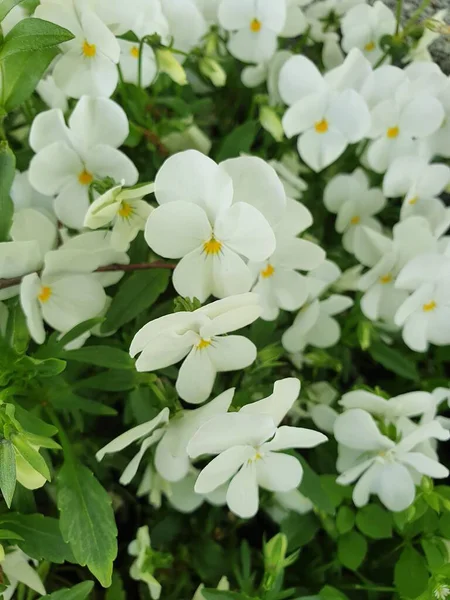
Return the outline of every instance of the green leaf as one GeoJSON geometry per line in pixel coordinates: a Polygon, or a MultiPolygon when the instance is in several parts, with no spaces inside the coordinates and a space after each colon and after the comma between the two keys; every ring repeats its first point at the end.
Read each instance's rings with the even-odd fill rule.
{"type": "Polygon", "coordinates": [[[14,448],[10,441],[3,438],[0,442],[0,489],[8,508],[10,508],[16,485],[16,460],[14,448]]]}
{"type": "Polygon", "coordinates": [[[415,363],[404,355],[402,352],[389,347],[383,343],[375,340],[370,347],[369,352],[373,359],[387,369],[406,379],[418,381],[419,375],[415,363]]]}
{"type": "Polygon", "coordinates": [[[346,506],[341,506],[338,511],[336,518],[336,526],[339,533],[342,534],[348,533],[354,527],[355,521],[355,516],[354,511],[350,508],[346,506]]]}
{"type": "Polygon", "coordinates": [[[134,371],[119,371],[107,371],[91,377],[78,381],[76,385],[80,388],[96,389],[106,391],[128,391],[134,388],[137,383],[137,373],[134,371]]]}
{"type": "Polygon", "coordinates": [[[58,375],[64,371],[66,367],[66,362],[62,360],[55,358],[49,358],[43,360],[28,356],[23,356],[19,361],[26,365],[29,363],[28,369],[33,369],[36,375],[43,378],[50,377],[54,377],[58,375]]]}
{"type": "Polygon", "coordinates": [[[66,360],[71,360],[97,366],[110,368],[113,369],[129,369],[133,367],[133,362],[128,353],[123,350],[109,346],[97,345],[99,346],[88,346],[74,350],[62,352],[60,356],[66,360]]]}
{"type": "Polygon", "coordinates": [[[75,562],[73,554],[68,544],[63,540],[57,519],[46,517],[40,514],[35,514],[27,515],[15,513],[11,513],[0,516],[0,523],[21,537],[23,539],[17,541],[17,544],[21,550],[35,560],[46,560],[51,562],[60,564],[66,561],[75,562]]]}
{"type": "Polygon", "coordinates": [[[408,598],[415,598],[421,594],[427,587],[429,575],[427,567],[424,558],[411,546],[407,546],[402,552],[395,566],[394,573],[394,583],[399,592],[400,596],[408,598]]]}
{"type": "Polygon", "coordinates": [[[246,600],[250,598],[246,595],[241,593],[221,590],[213,589],[202,589],[202,594],[206,600],[246,600]]]}
{"type": "Polygon", "coordinates": [[[12,221],[12,218],[14,210],[13,203],[10,197],[10,191],[14,179],[16,160],[14,155],[7,142],[1,140],[0,145],[0,216],[0,243],[7,240],[12,221]]]}
{"type": "Polygon", "coordinates": [[[38,52],[34,51],[20,52],[9,56],[2,61],[3,69],[3,106],[6,111],[9,112],[16,108],[31,96],[41,78],[54,58],[57,56],[58,52],[57,48],[45,48],[38,52]]]}
{"type": "Polygon", "coordinates": [[[47,464],[41,455],[27,440],[26,436],[22,434],[16,434],[10,438],[16,450],[29,465],[44,477],[47,481],[51,480],[50,472],[47,464]]]}
{"type": "Polygon", "coordinates": [[[348,600],[348,596],[339,590],[331,586],[326,585],[320,590],[319,595],[321,600],[348,600]]]}
{"type": "Polygon", "coordinates": [[[78,324],[61,337],[57,344],[58,347],[62,348],[80,336],[89,331],[94,327],[104,321],[104,317],[96,317],[78,324]]]}
{"type": "Polygon", "coordinates": [[[51,594],[46,595],[40,598],[40,600],[85,600],[93,589],[94,585],[93,581],[85,581],[71,588],[65,588],[51,594]]]}
{"type": "Polygon", "coordinates": [[[123,584],[123,581],[120,575],[117,571],[114,571],[112,578],[112,582],[111,587],[109,587],[107,591],[105,596],[105,600],[126,600],[126,596],[123,584]]]}
{"type": "Polygon", "coordinates": [[[356,524],[362,533],[371,538],[376,539],[390,538],[392,535],[392,525],[393,523],[391,514],[380,506],[372,504],[364,507],[358,511],[356,518],[356,524]]]}
{"type": "Polygon", "coordinates": [[[73,392],[71,388],[63,378],[56,378],[47,386],[47,394],[48,400],[53,406],[59,410],[72,411],[80,411],[89,414],[111,416],[118,413],[113,408],[100,402],[81,396],[73,392]]]}
{"type": "Polygon", "coordinates": [[[448,552],[444,542],[441,538],[435,537],[430,539],[422,538],[421,543],[429,568],[433,571],[445,565],[448,561],[448,552]]]}
{"type": "Polygon", "coordinates": [[[315,536],[319,528],[319,523],[316,517],[312,514],[301,515],[293,512],[291,512],[287,518],[283,519],[281,526],[281,532],[287,536],[288,542],[288,551],[291,552],[299,548],[308,544],[315,536]]]}
{"type": "Polygon", "coordinates": [[[321,478],[314,472],[303,457],[297,454],[295,455],[301,463],[303,468],[303,478],[299,490],[303,495],[310,499],[313,504],[319,509],[331,515],[335,515],[335,507],[322,484],[321,478]]]}
{"type": "Polygon", "coordinates": [[[144,312],[148,309],[167,288],[171,274],[168,269],[153,269],[146,271],[137,271],[124,281],[114,298],[106,315],[106,319],[102,325],[102,331],[106,332],[115,330],[144,312]]]}
{"type": "Polygon", "coordinates": [[[57,481],[57,502],[60,513],[60,526],[63,537],[70,545],[76,560],[80,565],[88,567],[91,572],[99,581],[103,587],[108,587],[111,583],[113,562],[117,554],[117,531],[110,497],[89,469],[82,465],[66,462],[60,471],[57,481]]]}
{"type": "Polygon", "coordinates": [[[450,513],[447,513],[443,514],[439,521],[439,530],[444,538],[449,539],[450,539],[450,513]]]}
{"type": "Polygon", "coordinates": [[[22,0],[0,0],[0,23],[4,19],[11,10],[18,4],[22,2],[22,0]]]}
{"type": "Polygon", "coordinates": [[[258,121],[249,121],[234,129],[232,132],[225,137],[217,153],[216,160],[220,162],[230,158],[238,157],[242,153],[249,153],[260,128],[260,125],[258,121]]]}
{"type": "Polygon", "coordinates": [[[66,42],[74,38],[74,35],[66,29],[54,23],[33,17],[34,18],[26,18],[18,22],[9,32],[5,37],[3,44],[0,50],[0,61],[4,60],[8,57],[14,54],[23,52],[38,51],[66,42]]]}
{"type": "Polygon", "coordinates": [[[46,437],[52,437],[58,433],[58,429],[54,426],[43,421],[32,412],[24,409],[19,405],[15,403],[15,416],[26,432],[36,435],[46,437]]]}
{"type": "Polygon", "coordinates": [[[0,529],[0,539],[5,540],[23,540],[23,538],[19,535],[9,530],[4,529],[0,529]]]}
{"type": "Polygon", "coordinates": [[[368,547],[367,542],[361,534],[355,531],[350,531],[350,532],[342,536],[338,540],[338,549],[337,547],[338,558],[342,565],[352,570],[357,570],[362,563],[366,555],[368,547]]]}

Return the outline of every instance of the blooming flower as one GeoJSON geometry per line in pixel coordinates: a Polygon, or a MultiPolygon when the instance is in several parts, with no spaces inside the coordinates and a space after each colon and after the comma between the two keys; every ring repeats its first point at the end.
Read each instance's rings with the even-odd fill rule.
{"type": "Polygon", "coordinates": [[[364,410],[355,408],[347,411],[336,419],[334,433],[338,442],[348,449],[337,469],[342,471],[336,482],[345,486],[358,480],[353,491],[353,501],[357,507],[367,505],[371,494],[376,494],[388,509],[395,512],[404,510],[413,503],[415,496],[415,481],[420,474],[438,478],[446,478],[449,473],[448,469],[436,461],[417,451],[416,447],[422,442],[431,438],[444,441],[450,439],[450,434],[436,421],[418,427],[415,431],[401,439],[397,444],[380,432],[372,416],[364,410]],[[344,462],[348,463],[343,467],[344,462]]]}
{"type": "Polygon", "coordinates": [[[49,195],[56,195],[54,207],[58,219],[70,228],[81,229],[89,205],[88,187],[94,179],[109,176],[118,181],[124,180],[127,185],[134,185],[139,177],[137,171],[131,160],[117,149],[128,135],[128,122],[125,113],[121,107],[112,101],[104,98],[93,98],[85,96],[79,100],[75,109],[69,118],[67,127],[61,110],[55,109],[40,113],[33,122],[30,133],[30,144],[36,153],[30,163],[29,178],[31,184],[38,192],[49,195]]]}
{"type": "Polygon", "coordinates": [[[277,48],[277,35],[281,34],[286,21],[286,1],[274,2],[267,0],[222,0],[219,6],[218,16],[220,25],[225,29],[232,32],[228,44],[228,49],[232,55],[242,61],[256,64],[270,60],[277,48]]]}
{"type": "Polygon", "coordinates": [[[188,455],[194,459],[205,454],[218,455],[201,471],[194,489],[199,493],[208,493],[230,480],[226,497],[229,508],[241,518],[250,518],[256,514],[259,502],[258,493],[259,486],[274,492],[284,492],[297,488],[301,481],[303,472],[301,464],[294,456],[279,453],[279,451],[294,448],[312,448],[328,439],[323,434],[307,429],[279,425],[297,398],[300,388],[300,381],[294,378],[288,378],[275,383],[272,395],[259,401],[246,405],[237,413],[228,413],[217,416],[198,429],[188,445],[188,455]]]}
{"type": "Polygon", "coordinates": [[[179,396],[188,402],[196,404],[204,402],[210,395],[217,372],[230,371],[245,368],[255,360],[257,351],[255,345],[243,336],[222,335],[241,328],[253,322],[260,316],[261,310],[258,294],[248,293],[231,297],[211,303],[193,312],[178,312],[171,315],[166,315],[147,324],[134,336],[129,352],[132,356],[142,353],[136,362],[137,371],[151,371],[164,368],[185,358],[179,370],[176,387],[179,396]]]}
{"type": "Polygon", "coordinates": [[[57,0],[44,0],[36,9],[35,16],[45,20],[53,22],[67,29],[73,33],[74,39],[61,45],[63,54],[54,67],[53,74],[56,85],[69,96],[75,98],[80,98],[84,95],[110,97],[117,86],[118,76],[116,65],[119,61],[120,47],[114,35],[95,12],[90,5],[82,0],[74,0],[70,2],[61,2],[57,0]]]}
{"type": "Polygon", "coordinates": [[[123,78],[125,82],[137,85],[140,79],[142,87],[146,88],[153,82],[156,77],[158,69],[155,54],[152,48],[147,44],[142,44],[141,75],[139,79],[139,67],[140,45],[138,42],[133,42],[125,40],[119,40],[120,50],[121,51],[119,63],[123,78]]]}
{"type": "Polygon", "coordinates": [[[382,2],[378,0],[372,6],[361,4],[356,5],[349,10],[343,18],[341,25],[343,37],[342,40],[342,46],[345,52],[349,52],[352,48],[359,48],[373,65],[377,63],[383,54],[380,44],[381,38],[386,35],[391,35],[395,32],[396,24],[396,20],[394,15],[390,9],[382,2]]]}
{"type": "Polygon", "coordinates": [[[181,258],[174,272],[173,285],[181,296],[197,297],[202,303],[212,294],[219,298],[248,291],[252,282],[251,272],[242,257],[255,261],[265,260],[275,249],[275,236],[269,222],[279,219],[286,202],[284,190],[281,183],[272,168],[259,158],[243,157],[226,161],[220,165],[196,151],[190,150],[170,157],[158,172],[155,181],[155,195],[160,205],[149,216],[145,231],[145,238],[150,247],[158,254],[167,258],[181,258]]]}
{"type": "MultiPolygon", "coordinates": [[[[353,89],[337,89],[343,84],[339,80],[341,76],[337,77],[331,71],[327,79],[323,77],[313,62],[303,56],[294,56],[287,61],[281,69],[279,87],[282,98],[290,106],[283,118],[283,125],[286,135],[290,138],[301,133],[298,142],[298,149],[300,156],[313,171],[319,171],[334,162],[344,151],[349,143],[357,143],[368,133],[370,126],[370,115],[364,99],[353,89]],[[332,81],[333,87],[327,81],[332,81]]],[[[346,61],[354,61],[358,51],[354,50],[352,54],[348,55],[346,61]]]]}
{"type": "Polygon", "coordinates": [[[113,223],[111,239],[112,246],[118,250],[127,250],[131,241],[135,239],[139,232],[144,230],[147,218],[153,208],[142,197],[154,191],[154,184],[149,184],[129,189],[123,189],[123,185],[115,186],[96,199],[90,206],[84,220],[84,226],[95,230],[113,223]]]}
{"type": "Polygon", "coordinates": [[[148,526],[145,525],[139,528],[137,532],[136,539],[131,542],[128,547],[128,553],[135,558],[130,568],[130,577],[137,581],[142,581],[146,583],[148,587],[150,596],[153,600],[159,600],[162,588],[160,583],[156,580],[153,574],[155,569],[151,560],[151,543],[148,526]]]}
{"type": "Polygon", "coordinates": [[[345,249],[350,253],[354,252],[355,239],[359,228],[364,226],[377,231],[381,231],[381,224],[372,217],[384,208],[386,201],[380,188],[370,188],[368,178],[362,169],[357,169],[350,175],[344,174],[338,175],[329,181],[324,192],[324,204],[330,212],[337,214],[335,227],[338,232],[343,234],[342,242],[345,249]]]}
{"type": "Polygon", "coordinates": [[[169,411],[166,406],[154,419],[133,428],[117,437],[97,452],[96,457],[99,462],[108,454],[120,451],[137,441],[141,441],[139,451],[127,466],[120,478],[121,485],[127,485],[133,479],[146,452],[150,447],[156,444],[155,459],[155,466],[158,473],[166,480],[172,483],[179,481],[186,477],[192,468],[187,451],[187,444],[199,427],[217,414],[226,413],[233,399],[234,389],[229,389],[198,409],[192,410],[183,410],[178,413],[169,421],[169,411]]]}

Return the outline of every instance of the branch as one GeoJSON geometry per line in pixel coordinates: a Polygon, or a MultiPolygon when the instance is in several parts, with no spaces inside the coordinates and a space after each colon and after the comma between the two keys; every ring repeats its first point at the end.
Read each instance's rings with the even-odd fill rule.
{"type": "MultiPolygon", "coordinates": [[[[162,261],[155,261],[151,263],[131,264],[114,264],[100,267],[93,272],[111,272],[118,271],[131,272],[140,270],[157,269],[174,269],[177,265],[173,263],[166,263],[162,261]]],[[[0,290],[8,288],[20,284],[25,275],[7,279],[0,279],[0,290]]]]}

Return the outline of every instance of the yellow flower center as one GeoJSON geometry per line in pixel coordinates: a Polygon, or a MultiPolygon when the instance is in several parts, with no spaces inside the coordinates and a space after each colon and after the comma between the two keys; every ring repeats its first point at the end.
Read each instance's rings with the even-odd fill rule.
{"type": "Polygon", "coordinates": [[[203,248],[205,253],[209,255],[210,254],[214,255],[220,253],[222,247],[222,243],[217,240],[213,237],[211,239],[203,244],[203,248]]]}
{"type": "Polygon", "coordinates": [[[381,276],[379,280],[381,284],[387,284],[391,282],[392,282],[393,278],[390,272],[388,274],[381,276]]]}
{"type": "Polygon", "coordinates": [[[123,218],[129,218],[133,213],[133,209],[131,205],[124,201],[122,201],[120,207],[118,211],[118,215],[123,218]]]}
{"type": "Polygon", "coordinates": [[[139,47],[135,46],[133,46],[130,51],[131,56],[135,58],[139,58],[139,47]]]}
{"type": "Polygon", "coordinates": [[[42,286],[38,295],[38,300],[39,298],[40,302],[45,303],[49,300],[52,294],[52,290],[50,287],[46,286],[42,286]]]}
{"type": "Polygon", "coordinates": [[[409,200],[408,203],[411,205],[415,205],[417,202],[419,198],[417,197],[419,196],[415,196],[409,200]]]}
{"type": "Polygon", "coordinates": [[[386,136],[391,139],[396,138],[399,134],[399,127],[396,126],[388,128],[386,136]]]}
{"type": "Polygon", "coordinates": [[[423,311],[426,312],[434,311],[437,306],[436,302],[434,301],[432,301],[428,303],[423,305],[423,311]]]}
{"type": "Polygon", "coordinates": [[[79,174],[78,179],[79,183],[83,185],[89,185],[93,180],[93,175],[89,172],[85,170],[84,170],[79,174]]]}
{"type": "Polygon", "coordinates": [[[370,52],[374,50],[375,48],[375,43],[372,41],[371,41],[365,45],[364,48],[367,52],[370,52]]]}
{"type": "Polygon", "coordinates": [[[262,26],[262,24],[258,19],[254,18],[251,22],[250,25],[250,29],[251,31],[256,33],[260,31],[262,26]]]}
{"type": "Polygon", "coordinates": [[[356,225],[360,223],[360,216],[356,215],[351,218],[350,222],[352,225],[356,225]]]}
{"type": "Polygon", "coordinates": [[[322,119],[322,120],[315,123],[315,131],[318,133],[322,134],[327,132],[329,127],[328,128],[328,123],[326,119],[322,119]]]}
{"type": "Polygon", "coordinates": [[[211,345],[211,341],[210,340],[206,340],[202,338],[201,338],[200,342],[196,345],[196,348],[200,350],[206,349],[207,348],[211,345]]]}
{"type": "Polygon", "coordinates": [[[85,40],[82,47],[83,55],[88,58],[92,58],[96,56],[96,45],[94,44],[90,44],[85,40]]]}
{"type": "Polygon", "coordinates": [[[275,270],[275,268],[270,264],[268,264],[265,269],[261,270],[261,272],[260,273],[263,278],[269,278],[274,274],[275,270]]]}

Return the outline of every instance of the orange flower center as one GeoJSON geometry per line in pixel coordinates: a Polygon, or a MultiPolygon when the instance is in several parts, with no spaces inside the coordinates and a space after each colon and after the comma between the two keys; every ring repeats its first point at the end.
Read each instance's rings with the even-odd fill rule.
{"type": "Polygon", "coordinates": [[[389,272],[388,274],[381,276],[379,280],[381,284],[387,284],[391,282],[392,282],[393,278],[391,274],[389,272]]]}
{"type": "Polygon", "coordinates": [[[262,24],[258,19],[254,18],[251,22],[250,25],[250,29],[251,31],[256,33],[260,31],[262,26],[262,24]]]}
{"type": "Polygon", "coordinates": [[[130,51],[131,56],[135,58],[139,58],[139,48],[137,46],[133,46],[130,51]]]}
{"type": "Polygon", "coordinates": [[[423,305],[423,311],[426,312],[430,312],[436,309],[437,305],[435,301],[432,301],[428,303],[423,305]]]}
{"type": "Polygon", "coordinates": [[[322,119],[321,121],[315,123],[315,131],[318,133],[322,134],[327,132],[329,127],[328,128],[328,123],[326,119],[322,119]]]}
{"type": "Polygon", "coordinates": [[[368,52],[370,52],[374,50],[375,48],[375,43],[372,41],[368,43],[364,46],[364,49],[368,52]]]}
{"type": "Polygon", "coordinates": [[[274,274],[275,270],[275,268],[270,264],[268,264],[265,269],[261,270],[261,272],[260,273],[263,278],[269,278],[274,274]]]}
{"type": "Polygon", "coordinates": [[[356,225],[360,223],[360,216],[356,215],[351,218],[350,222],[352,225],[356,225]]]}
{"type": "Polygon", "coordinates": [[[220,253],[223,244],[214,238],[211,238],[211,239],[203,244],[203,248],[205,253],[209,255],[210,254],[214,255],[220,253]]]}
{"type": "Polygon", "coordinates": [[[202,350],[210,346],[211,345],[211,341],[201,338],[200,342],[196,345],[196,348],[200,350],[202,350]]]}
{"type": "Polygon", "coordinates": [[[96,56],[96,45],[94,44],[90,44],[85,40],[82,47],[83,55],[88,58],[92,58],[96,56]]]}
{"type": "Polygon", "coordinates": [[[388,128],[386,136],[391,139],[396,138],[399,134],[399,128],[396,126],[388,128]]]}
{"type": "Polygon", "coordinates": [[[409,200],[408,203],[411,205],[415,205],[417,202],[419,198],[417,197],[419,196],[415,196],[409,200]]]}
{"type": "Polygon", "coordinates": [[[118,211],[118,215],[123,218],[129,218],[133,213],[133,209],[131,205],[126,202],[123,201],[120,206],[119,210],[118,211]]]}
{"type": "Polygon", "coordinates": [[[50,287],[46,286],[42,286],[38,295],[38,300],[39,298],[40,302],[45,303],[49,300],[52,294],[52,291],[50,287]]]}
{"type": "Polygon", "coordinates": [[[85,170],[84,170],[79,174],[78,179],[79,183],[83,185],[89,185],[93,180],[93,175],[89,172],[85,170]]]}

